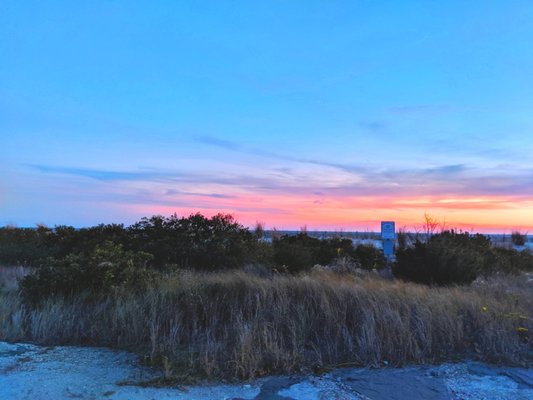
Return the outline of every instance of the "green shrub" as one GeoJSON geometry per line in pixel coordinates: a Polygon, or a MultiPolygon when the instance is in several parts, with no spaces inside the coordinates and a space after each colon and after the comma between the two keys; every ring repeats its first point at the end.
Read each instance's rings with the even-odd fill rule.
{"type": "Polygon", "coordinates": [[[35,229],[8,227],[0,228],[0,264],[34,266],[42,264],[43,260],[50,257],[61,259],[73,254],[87,253],[109,241],[123,246],[126,250],[147,252],[153,255],[153,266],[162,269],[167,265],[176,265],[182,268],[205,270],[223,269],[239,267],[251,262],[262,261],[266,253],[258,245],[260,231],[255,235],[239,223],[230,215],[219,214],[209,218],[197,213],[184,218],[173,215],[169,217],[155,216],[143,219],[127,228],[120,224],[101,224],[93,227],[77,229],[69,226],[58,226],[51,228],[40,226],[35,229]],[[263,254],[255,254],[256,250],[263,254]]]}
{"type": "Polygon", "coordinates": [[[96,294],[107,293],[116,288],[125,288],[133,290],[143,290],[153,278],[152,273],[145,268],[152,257],[148,253],[125,251],[121,245],[116,245],[111,242],[106,242],[89,253],[72,254],[60,259],[49,258],[38,267],[34,273],[25,277],[21,282],[22,295],[25,300],[34,303],[55,295],[66,296],[74,295],[86,291],[96,294]]]}
{"type": "Polygon", "coordinates": [[[296,273],[309,269],[317,264],[322,265],[327,265],[331,263],[336,259],[340,257],[352,257],[353,248],[351,240],[338,238],[320,239],[309,236],[306,232],[302,232],[296,235],[285,235],[273,241],[273,252],[274,262],[279,266],[286,266],[289,272],[296,273]]]}
{"type": "Polygon", "coordinates": [[[371,245],[364,245],[360,244],[352,251],[352,255],[354,260],[364,269],[368,270],[377,269],[377,270],[385,268],[387,265],[387,261],[383,253],[383,251],[371,245]]]}
{"type": "Polygon", "coordinates": [[[329,264],[334,260],[340,258],[347,257],[351,258],[353,251],[353,245],[351,239],[344,239],[335,237],[332,238],[320,240],[320,243],[317,256],[317,263],[323,265],[329,264]]]}
{"type": "Polygon", "coordinates": [[[275,263],[280,266],[286,266],[289,272],[296,273],[311,268],[314,264],[318,263],[318,256],[320,245],[320,240],[316,238],[311,237],[305,233],[300,233],[294,236],[285,235],[273,241],[274,259],[275,263]]]}
{"type": "Polygon", "coordinates": [[[146,218],[128,228],[128,233],[131,239],[130,247],[144,251],[154,256],[154,266],[161,267],[167,264],[174,264],[184,268],[191,268],[206,271],[239,267],[253,260],[254,256],[253,251],[256,247],[257,237],[245,227],[236,222],[232,215],[217,214],[209,219],[198,213],[185,218],[178,218],[175,214],[168,218],[161,216],[146,218]]]}
{"type": "Polygon", "coordinates": [[[414,247],[398,250],[396,257],[396,262],[393,268],[393,272],[396,277],[420,283],[441,285],[458,284],[469,284],[481,273],[490,269],[493,264],[491,243],[489,239],[482,235],[471,235],[467,233],[458,233],[454,231],[446,231],[430,237],[426,244],[417,240],[414,247]]]}
{"type": "Polygon", "coordinates": [[[518,250],[499,247],[492,248],[492,256],[491,258],[492,262],[490,268],[486,273],[507,273],[516,274],[522,271],[533,271],[533,255],[530,250],[519,251],[518,250]]]}
{"type": "Polygon", "coordinates": [[[0,264],[7,265],[14,265],[31,266],[35,265],[41,259],[53,255],[53,250],[50,244],[50,239],[53,233],[50,229],[43,226],[39,226],[35,229],[29,228],[8,227],[0,227],[0,264]]]}
{"type": "Polygon", "coordinates": [[[522,246],[526,243],[527,239],[527,236],[518,231],[513,231],[511,235],[511,240],[514,245],[518,246],[522,246]]]}
{"type": "Polygon", "coordinates": [[[329,265],[339,259],[359,265],[361,268],[369,270],[384,268],[387,263],[382,251],[371,245],[360,245],[354,248],[351,240],[338,238],[322,239],[318,239],[310,236],[303,232],[293,236],[285,235],[273,241],[274,261],[279,266],[285,265],[289,272],[296,273],[307,270],[317,264],[324,266],[329,265]]]}

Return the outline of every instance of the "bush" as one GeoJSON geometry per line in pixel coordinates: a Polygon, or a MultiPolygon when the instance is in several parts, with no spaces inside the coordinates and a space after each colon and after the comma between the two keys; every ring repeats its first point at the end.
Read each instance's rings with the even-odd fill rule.
{"type": "Polygon", "coordinates": [[[192,268],[202,270],[210,270],[240,267],[253,260],[253,251],[256,247],[257,239],[248,229],[237,223],[231,215],[218,214],[209,219],[198,213],[185,218],[179,218],[175,215],[168,218],[157,216],[146,218],[128,228],[128,231],[132,241],[131,245],[134,249],[138,249],[154,255],[154,266],[162,267],[168,264],[174,264],[184,268],[192,268]]]}
{"type": "Polygon", "coordinates": [[[320,240],[309,236],[305,233],[300,233],[294,236],[285,235],[273,241],[274,259],[275,263],[280,266],[286,266],[289,272],[296,273],[311,268],[313,265],[318,263],[318,256],[320,245],[320,240]]]}
{"type": "Polygon", "coordinates": [[[354,249],[352,253],[353,257],[362,269],[370,270],[375,269],[379,270],[385,268],[387,265],[387,261],[383,253],[383,251],[371,245],[364,245],[360,244],[354,249]]]}
{"type": "Polygon", "coordinates": [[[22,295],[25,301],[35,303],[55,295],[70,296],[86,291],[95,294],[107,293],[116,288],[126,288],[133,291],[145,289],[154,276],[145,268],[152,257],[148,253],[125,251],[121,245],[116,245],[111,242],[106,242],[101,246],[97,246],[91,253],[72,254],[60,259],[49,258],[32,274],[25,277],[21,282],[22,295]]]}
{"type": "Polygon", "coordinates": [[[296,273],[308,270],[315,265],[327,266],[337,262],[337,260],[343,260],[343,263],[357,264],[360,268],[370,270],[383,268],[388,264],[382,251],[371,245],[360,245],[354,248],[351,240],[338,238],[324,239],[321,240],[310,236],[304,232],[294,236],[285,235],[273,240],[274,260],[278,266],[286,266],[289,272],[296,273]]]}
{"type": "Polygon", "coordinates": [[[35,229],[7,227],[0,228],[0,263],[6,265],[37,266],[50,257],[62,259],[72,254],[87,253],[109,241],[123,246],[125,250],[142,251],[153,255],[153,265],[163,270],[168,265],[205,270],[240,267],[250,262],[261,262],[268,255],[263,246],[258,246],[259,232],[255,235],[239,223],[230,215],[219,214],[209,218],[198,213],[180,219],[176,214],[169,217],[157,216],[146,218],[126,228],[121,224],[101,224],[93,227],[77,229],[69,226],[58,226],[51,228],[40,226],[35,229]]]}
{"type": "Polygon", "coordinates": [[[279,266],[286,266],[289,272],[296,273],[307,270],[317,264],[322,265],[328,265],[338,258],[352,258],[353,248],[351,240],[338,238],[324,239],[323,240],[309,236],[306,232],[302,232],[294,236],[286,235],[274,239],[273,244],[274,262],[279,266]]]}
{"type": "Polygon", "coordinates": [[[488,273],[505,273],[516,274],[522,271],[533,271],[533,255],[530,250],[519,251],[518,250],[499,247],[492,248],[492,261],[490,270],[486,271],[488,273]]]}
{"type": "Polygon", "coordinates": [[[27,228],[5,227],[0,228],[0,264],[7,265],[33,266],[41,259],[52,255],[52,250],[50,244],[50,238],[52,235],[52,230],[43,226],[40,226],[35,229],[27,228]]]}
{"type": "Polygon", "coordinates": [[[351,239],[344,239],[336,237],[321,240],[317,254],[317,263],[324,265],[329,264],[338,258],[345,258],[347,257],[351,258],[353,253],[353,245],[351,239]]]}
{"type": "Polygon", "coordinates": [[[526,243],[527,239],[527,237],[526,235],[521,233],[518,231],[513,231],[511,235],[511,240],[514,245],[518,246],[522,246],[526,243]]]}
{"type": "Polygon", "coordinates": [[[393,272],[396,277],[420,283],[441,285],[458,284],[468,284],[475,280],[480,273],[492,269],[493,264],[491,243],[489,239],[482,235],[471,235],[467,233],[457,233],[453,231],[445,231],[441,233],[431,236],[425,244],[417,240],[414,247],[398,250],[396,257],[396,262],[393,267],[393,272]]]}

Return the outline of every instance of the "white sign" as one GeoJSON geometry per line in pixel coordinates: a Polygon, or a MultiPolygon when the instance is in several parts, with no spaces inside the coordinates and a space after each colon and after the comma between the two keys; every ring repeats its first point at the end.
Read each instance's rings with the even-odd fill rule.
{"type": "Polygon", "coordinates": [[[395,239],[395,222],[393,221],[382,221],[381,224],[381,238],[384,240],[388,239],[393,240],[395,239]]]}

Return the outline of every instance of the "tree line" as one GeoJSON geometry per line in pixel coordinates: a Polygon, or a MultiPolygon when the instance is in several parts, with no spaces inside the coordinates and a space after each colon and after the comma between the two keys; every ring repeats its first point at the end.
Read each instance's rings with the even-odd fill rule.
{"type": "MultiPolygon", "coordinates": [[[[175,215],[146,217],[129,226],[118,224],[103,224],[92,227],[78,229],[68,226],[26,228],[6,227],[0,228],[0,266],[21,265],[34,268],[34,273],[26,277],[21,284],[24,296],[32,302],[56,294],[68,295],[89,290],[93,292],[106,292],[120,288],[131,290],[143,290],[159,275],[185,269],[208,272],[257,266],[269,275],[276,272],[294,274],[308,271],[316,265],[327,266],[332,272],[354,272],[358,269],[379,270],[388,266],[381,250],[369,245],[354,245],[352,240],[340,237],[317,239],[303,231],[295,235],[276,235],[271,242],[264,241],[262,228],[251,230],[238,223],[231,215],[219,214],[209,218],[198,213],[183,217],[175,215]]],[[[486,236],[450,230],[434,234],[424,240],[416,238],[411,245],[399,241],[395,261],[391,266],[395,278],[431,285],[469,284],[480,276],[502,273],[518,273],[522,271],[533,271],[533,254],[529,251],[518,251],[513,249],[494,247],[486,236]]]]}
{"type": "Polygon", "coordinates": [[[295,236],[282,235],[273,239],[272,244],[262,240],[263,231],[260,227],[254,231],[238,223],[231,214],[218,214],[210,218],[198,213],[181,218],[175,214],[168,217],[157,215],[146,217],[128,227],[122,224],[105,224],[79,229],[69,226],[27,228],[5,227],[0,228],[0,263],[4,265],[22,265],[30,267],[38,267],[50,259],[63,259],[70,255],[89,255],[96,247],[111,243],[126,251],[141,252],[151,255],[146,263],[149,268],[160,270],[181,268],[205,271],[238,268],[248,264],[260,264],[270,267],[279,267],[290,272],[298,272],[306,270],[316,264],[326,265],[341,256],[353,259],[363,268],[371,269],[384,267],[385,263],[380,251],[370,246],[354,246],[349,239],[333,238],[321,240],[310,236],[303,232],[295,236]]]}

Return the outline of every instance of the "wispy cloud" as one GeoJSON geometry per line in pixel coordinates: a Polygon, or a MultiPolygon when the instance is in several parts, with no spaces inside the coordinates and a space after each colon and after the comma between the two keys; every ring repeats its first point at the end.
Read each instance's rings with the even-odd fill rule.
{"type": "Polygon", "coordinates": [[[173,189],[169,189],[165,192],[165,196],[202,196],[214,198],[219,199],[229,199],[237,197],[229,194],[213,193],[190,192],[173,189]]]}
{"type": "Polygon", "coordinates": [[[118,209],[127,209],[139,216],[157,213],[177,212],[183,214],[199,211],[208,214],[219,212],[233,213],[248,224],[260,219],[279,226],[299,226],[303,223],[316,226],[343,226],[350,222],[392,217],[405,221],[418,220],[427,209],[445,215],[449,221],[473,221],[479,225],[490,215],[491,221],[499,220],[499,227],[511,223],[519,227],[521,219],[516,216],[516,210],[527,210],[533,208],[533,170],[484,170],[465,164],[450,164],[423,168],[385,169],[378,171],[370,167],[359,169],[357,173],[342,173],[328,168],[324,174],[316,174],[322,170],[314,166],[287,167],[280,171],[276,169],[251,169],[245,173],[206,170],[193,172],[180,170],[166,171],[148,170],[132,171],[104,170],[78,167],[37,165],[30,166],[41,191],[50,186],[49,199],[52,195],[67,203],[77,204],[81,207],[108,206],[118,209]]]}
{"type": "Polygon", "coordinates": [[[203,136],[195,139],[197,142],[244,154],[253,155],[276,160],[315,165],[340,169],[345,171],[354,172],[362,171],[366,168],[354,165],[350,165],[311,158],[290,156],[286,154],[270,151],[254,148],[245,147],[236,143],[211,137],[203,136]]]}
{"type": "MultiPolygon", "coordinates": [[[[77,176],[103,182],[130,182],[155,183],[167,186],[163,195],[202,196],[216,198],[233,198],[235,189],[245,190],[251,193],[275,193],[320,196],[388,196],[408,194],[429,195],[495,195],[506,194],[516,196],[533,195],[533,170],[515,171],[484,170],[463,164],[452,164],[426,168],[396,169],[375,170],[371,167],[358,166],[352,171],[348,167],[341,179],[328,179],[328,172],[316,177],[316,171],[302,171],[296,172],[285,168],[282,174],[262,170],[245,173],[234,173],[222,171],[207,172],[203,171],[188,172],[180,171],[126,171],[104,170],[86,168],[31,165],[31,168],[45,174],[77,176]],[[190,188],[210,187],[214,185],[220,187],[218,191],[207,190],[199,191],[190,188]]],[[[326,163],[326,166],[337,168],[335,163],[326,163]]],[[[335,176],[333,171],[331,177],[335,176]]]]}
{"type": "Polygon", "coordinates": [[[418,105],[411,105],[392,107],[387,110],[393,113],[408,114],[423,113],[430,113],[432,114],[453,112],[459,109],[455,106],[447,104],[420,104],[418,105]]]}
{"type": "Polygon", "coordinates": [[[171,174],[151,171],[119,171],[72,167],[52,166],[42,165],[26,164],[26,166],[44,173],[51,174],[60,174],[73,175],[103,181],[140,181],[164,179],[175,177],[175,174],[171,174]]]}

